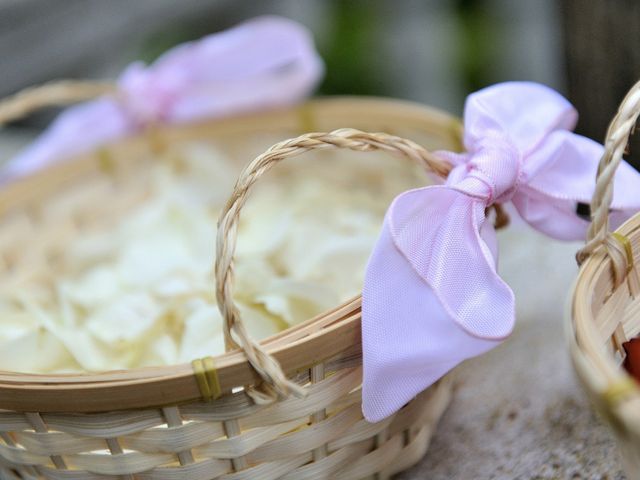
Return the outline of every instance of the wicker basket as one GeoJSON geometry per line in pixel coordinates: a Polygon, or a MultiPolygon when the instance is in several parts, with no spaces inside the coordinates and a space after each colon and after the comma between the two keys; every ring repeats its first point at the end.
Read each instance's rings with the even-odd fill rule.
{"type": "Polygon", "coordinates": [[[625,469],[631,479],[640,478],[640,386],[626,372],[622,366],[625,354],[622,344],[640,333],[640,286],[635,259],[640,258],[640,214],[633,217],[612,234],[608,230],[608,218],[613,192],[612,180],[640,112],[640,82],[626,96],[608,130],[604,154],[599,167],[596,189],[591,207],[593,221],[588,234],[587,244],[578,254],[578,259],[582,264],[573,295],[571,320],[568,325],[568,334],[573,362],[578,375],[595,408],[612,428],[621,452],[625,469]]]}
{"type": "MultiPolygon", "coordinates": [[[[361,377],[360,298],[355,299],[257,344],[247,337],[232,300],[232,273],[236,223],[250,186],[277,161],[314,149],[345,148],[362,151],[381,150],[406,156],[446,175],[448,168],[415,143],[386,134],[367,134],[349,129],[329,134],[310,134],[275,145],[245,169],[221,217],[218,232],[216,274],[218,299],[224,314],[228,348],[242,347],[219,356],[179,365],[80,375],[40,375],[0,372],[0,478],[105,479],[256,479],[385,478],[414,464],[424,455],[438,421],[451,398],[451,381],[448,376],[415,398],[397,414],[377,424],[368,424],[361,415],[361,377]],[[286,395],[300,392],[304,385],[305,397],[286,395]],[[279,393],[279,400],[269,403],[269,398],[279,393]]],[[[0,283],[55,276],[56,260],[68,239],[85,231],[106,228],[140,199],[146,172],[167,145],[207,138],[236,158],[246,156],[247,137],[286,138],[310,130],[328,131],[342,127],[398,133],[435,148],[460,149],[461,126],[455,118],[431,109],[402,102],[374,99],[336,98],[311,101],[301,107],[179,127],[156,127],[146,133],[52,167],[0,189],[0,283]]],[[[0,122],[4,123],[41,106],[70,103],[110,91],[110,86],[60,83],[28,91],[0,105],[0,122]]]]}

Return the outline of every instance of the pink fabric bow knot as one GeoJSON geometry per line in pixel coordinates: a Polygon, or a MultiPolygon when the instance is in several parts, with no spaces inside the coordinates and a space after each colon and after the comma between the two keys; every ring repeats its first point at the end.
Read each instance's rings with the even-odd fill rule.
{"type": "MultiPolygon", "coordinates": [[[[464,116],[464,142],[466,153],[436,152],[455,166],[444,185],[431,186],[406,192],[397,197],[388,210],[382,231],[369,261],[363,290],[362,321],[364,375],[363,386],[363,412],[368,421],[378,421],[393,413],[463,360],[483,353],[499,344],[512,331],[515,314],[513,293],[496,272],[498,254],[494,227],[484,214],[489,205],[511,201],[523,219],[538,230],[558,239],[577,240],[584,238],[588,222],[576,215],[577,204],[590,202],[595,183],[596,169],[603,150],[600,144],[570,132],[577,120],[577,113],[564,98],[549,88],[534,83],[512,82],[493,86],[473,94],[467,99],[464,116]]],[[[615,181],[612,221],[617,224],[640,209],[640,175],[626,163],[619,168],[615,181]]]]}
{"type": "Polygon", "coordinates": [[[47,130],[24,151],[14,158],[0,174],[0,179],[6,180],[33,172],[58,159],[90,150],[98,146],[133,133],[148,125],[156,123],[182,123],[292,104],[309,95],[323,74],[323,63],[315,50],[312,37],[304,26],[284,18],[268,16],[248,21],[234,28],[171,49],[148,66],[136,61],[125,70],[118,81],[118,91],[116,95],[99,99],[65,110],[47,130]]]}

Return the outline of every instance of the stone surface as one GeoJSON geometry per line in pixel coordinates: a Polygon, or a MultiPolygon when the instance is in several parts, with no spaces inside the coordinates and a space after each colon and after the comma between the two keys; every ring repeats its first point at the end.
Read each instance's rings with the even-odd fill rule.
{"type": "Polygon", "coordinates": [[[500,272],[513,289],[517,300],[517,325],[511,337],[496,349],[479,358],[467,362],[457,370],[457,389],[453,402],[443,418],[426,456],[417,466],[398,476],[396,480],[419,480],[516,479],[521,480],[564,479],[623,480],[624,476],[611,434],[594,414],[574,376],[565,339],[565,329],[569,292],[577,272],[574,255],[579,245],[552,241],[522,225],[515,225],[500,235],[500,272]]]}

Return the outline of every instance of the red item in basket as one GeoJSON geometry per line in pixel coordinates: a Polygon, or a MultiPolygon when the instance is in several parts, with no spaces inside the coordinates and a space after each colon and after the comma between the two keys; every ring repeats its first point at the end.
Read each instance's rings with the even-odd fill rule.
{"type": "Polygon", "coordinates": [[[640,338],[634,338],[622,344],[626,353],[626,357],[623,365],[629,374],[635,379],[640,382],[640,338]]]}

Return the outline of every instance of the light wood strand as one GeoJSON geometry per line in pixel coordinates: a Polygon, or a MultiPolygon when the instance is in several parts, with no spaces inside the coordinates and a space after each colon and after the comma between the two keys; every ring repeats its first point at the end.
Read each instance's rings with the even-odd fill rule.
{"type": "Polygon", "coordinates": [[[636,259],[640,248],[640,214],[635,215],[614,232],[610,232],[609,217],[613,197],[614,177],[640,112],[640,82],[634,85],[622,102],[616,115],[608,129],[604,152],[598,169],[596,186],[591,207],[592,223],[589,229],[586,244],[577,254],[578,261],[582,263],[573,294],[571,315],[567,324],[567,336],[575,370],[592,404],[610,426],[619,446],[625,470],[630,478],[640,478],[640,386],[623,368],[625,353],[622,343],[640,334],[640,300],[636,259]]]}
{"type": "Polygon", "coordinates": [[[623,100],[616,115],[610,124],[606,136],[604,152],[598,167],[595,188],[591,204],[591,222],[587,234],[587,242],[578,252],[576,257],[579,263],[583,262],[587,257],[600,248],[604,248],[611,259],[616,286],[621,284],[627,275],[628,267],[628,261],[624,246],[609,232],[609,214],[613,198],[614,180],[617,169],[620,164],[640,112],[640,81],[629,92],[623,100]]]}
{"type": "Polygon", "coordinates": [[[234,257],[239,216],[253,185],[267,172],[282,160],[300,155],[309,151],[341,148],[365,152],[381,150],[405,157],[415,161],[429,171],[446,178],[451,168],[450,164],[432,154],[423,147],[409,140],[384,133],[368,133],[353,129],[344,128],[328,133],[311,133],[278,143],[252,161],[242,172],[228,201],[221,211],[218,223],[215,270],[217,303],[223,319],[226,345],[228,350],[240,348],[245,352],[249,361],[264,381],[260,390],[252,388],[247,391],[257,403],[269,403],[280,397],[286,397],[292,394],[300,397],[304,395],[304,391],[300,386],[289,380],[278,363],[258,342],[251,338],[243,322],[233,297],[234,257]]]}
{"type": "Polygon", "coordinates": [[[66,105],[95,98],[106,94],[115,93],[116,89],[112,83],[69,80],[63,80],[26,89],[0,102],[0,125],[19,119],[41,108],[66,105]]]}

